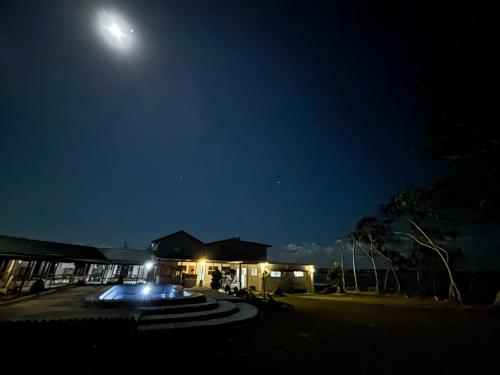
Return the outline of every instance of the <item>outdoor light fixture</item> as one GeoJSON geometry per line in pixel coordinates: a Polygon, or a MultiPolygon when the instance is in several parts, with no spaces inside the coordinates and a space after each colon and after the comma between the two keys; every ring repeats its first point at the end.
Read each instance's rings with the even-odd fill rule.
{"type": "Polygon", "coordinates": [[[148,285],[146,285],[142,290],[142,294],[144,295],[148,295],[151,290],[151,287],[148,285]]]}
{"type": "Polygon", "coordinates": [[[153,262],[149,261],[145,263],[144,266],[147,271],[150,271],[153,267],[154,266],[153,262]]]}
{"type": "Polygon", "coordinates": [[[97,25],[100,35],[107,44],[112,47],[119,50],[128,50],[133,44],[133,36],[134,30],[124,18],[115,13],[111,13],[101,9],[97,16],[97,25]]]}

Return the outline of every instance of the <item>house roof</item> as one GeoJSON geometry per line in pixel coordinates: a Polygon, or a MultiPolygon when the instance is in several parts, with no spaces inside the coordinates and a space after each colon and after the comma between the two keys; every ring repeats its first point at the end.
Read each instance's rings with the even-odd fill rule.
{"type": "Polygon", "coordinates": [[[167,238],[175,236],[180,234],[184,234],[201,244],[205,245],[205,243],[183,230],[179,230],[179,231],[164,236],[154,240],[151,242],[156,242],[167,238]]]}
{"type": "Polygon", "coordinates": [[[0,255],[13,258],[35,260],[76,261],[102,263],[108,260],[96,247],[81,245],[36,240],[9,236],[0,235],[0,255]]]}
{"type": "Polygon", "coordinates": [[[152,259],[151,258],[151,253],[146,250],[128,249],[106,248],[99,248],[99,251],[107,258],[110,263],[115,264],[141,265],[152,259]]]}
{"type": "Polygon", "coordinates": [[[242,240],[238,237],[232,237],[234,238],[230,238],[206,243],[207,246],[213,245],[225,242],[234,241],[238,241],[242,243],[245,243],[259,246],[272,247],[272,245],[261,243],[250,241],[242,240]]]}

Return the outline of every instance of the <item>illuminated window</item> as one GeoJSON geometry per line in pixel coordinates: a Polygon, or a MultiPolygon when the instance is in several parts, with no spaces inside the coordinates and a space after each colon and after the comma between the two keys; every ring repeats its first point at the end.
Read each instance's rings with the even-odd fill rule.
{"type": "Polygon", "coordinates": [[[281,271],[271,271],[270,276],[273,277],[281,277],[281,271]]]}
{"type": "Polygon", "coordinates": [[[302,271],[294,271],[294,277],[304,277],[304,272],[302,271]]]}
{"type": "Polygon", "coordinates": [[[252,268],[251,271],[251,276],[257,276],[258,272],[257,268],[252,268]]]}

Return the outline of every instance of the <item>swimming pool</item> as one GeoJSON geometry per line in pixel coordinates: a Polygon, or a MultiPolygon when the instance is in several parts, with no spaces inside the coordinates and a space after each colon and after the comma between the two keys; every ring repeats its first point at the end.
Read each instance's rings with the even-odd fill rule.
{"type": "Polygon", "coordinates": [[[200,293],[186,291],[182,286],[171,284],[145,284],[141,285],[116,285],[107,290],[98,297],[100,304],[109,305],[165,305],[191,303],[205,302],[206,298],[200,293]]]}

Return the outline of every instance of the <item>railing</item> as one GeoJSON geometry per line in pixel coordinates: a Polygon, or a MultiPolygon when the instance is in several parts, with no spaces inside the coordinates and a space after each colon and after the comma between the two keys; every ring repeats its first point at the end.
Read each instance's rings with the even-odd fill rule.
{"type": "Polygon", "coordinates": [[[120,274],[116,274],[109,276],[103,276],[100,274],[92,274],[86,276],[85,282],[88,284],[104,284],[117,283],[121,281],[124,284],[129,284],[134,285],[142,282],[146,282],[146,277],[141,277],[137,275],[125,276],[121,276],[120,274]]]}
{"type": "MultiPolygon", "coordinates": [[[[66,285],[76,284],[80,282],[85,284],[98,285],[121,283],[126,284],[133,285],[146,282],[146,278],[137,276],[139,275],[125,276],[121,277],[119,274],[115,274],[109,277],[104,277],[100,274],[81,275],[67,274],[50,274],[43,278],[45,288],[51,288],[60,287],[66,285]]],[[[22,281],[18,279],[10,282],[8,289],[2,290],[3,294],[17,293],[22,282],[22,281]]],[[[28,291],[31,286],[39,277],[38,275],[34,275],[30,278],[25,280],[23,284],[23,292],[28,291]]]]}

